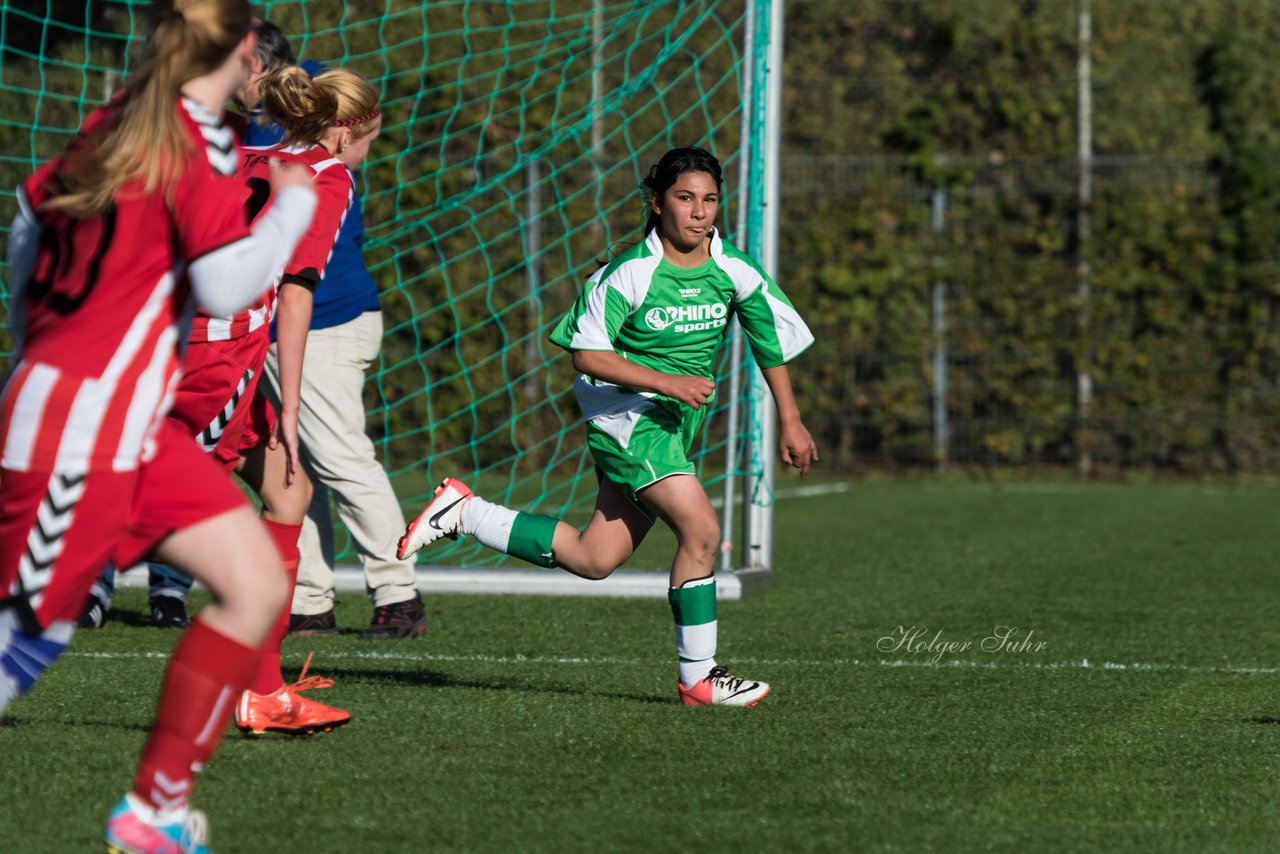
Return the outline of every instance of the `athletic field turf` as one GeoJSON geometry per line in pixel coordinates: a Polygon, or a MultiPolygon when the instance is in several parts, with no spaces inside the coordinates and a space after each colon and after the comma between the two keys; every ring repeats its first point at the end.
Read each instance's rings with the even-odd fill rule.
{"type": "MultiPolygon", "coordinates": [[[[676,701],[671,622],[666,602],[495,597],[433,597],[430,631],[417,641],[369,644],[354,637],[370,616],[362,597],[344,598],[338,613],[342,637],[286,641],[286,664],[295,669],[314,648],[314,669],[338,682],[315,696],[354,712],[348,729],[308,739],[227,737],[197,789],[196,803],[210,813],[215,852],[606,851],[1273,851],[1280,839],[1280,527],[1275,487],[953,483],[854,483],[843,493],[784,501],[778,512],[776,589],[721,608],[721,659],[744,675],[774,682],[774,693],[754,710],[683,708],[676,701]]],[[[0,733],[0,850],[15,852],[95,851],[105,814],[128,786],[173,634],[144,627],[142,592],[131,590],[105,630],[84,633],[30,696],[14,705],[0,733]]],[[[644,553],[656,562],[669,547],[664,540],[644,553]]]]}

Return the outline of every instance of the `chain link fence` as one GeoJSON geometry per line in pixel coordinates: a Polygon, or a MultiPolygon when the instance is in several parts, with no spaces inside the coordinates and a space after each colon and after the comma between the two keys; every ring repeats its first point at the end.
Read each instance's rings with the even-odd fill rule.
{"type": "Polygon", "coordinates": [[[1135,469],[1193,472],[1280,471],[1280,346],[1276,333],[1280,70],[1265,58],[1280,33],[1280,5],[1269,0],[945,2],[791,0],[788,6],[782,267],[784,282],[807,309],[820,340],[796,371],[814,428],[830,459],[844,466],[887,470],[937,466],[1059,468],[1105,473],[1135,469]]]}

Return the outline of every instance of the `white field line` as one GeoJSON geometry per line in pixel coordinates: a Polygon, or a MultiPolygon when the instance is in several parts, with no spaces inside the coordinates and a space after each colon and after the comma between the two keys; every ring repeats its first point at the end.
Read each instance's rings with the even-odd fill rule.
{"type": "MultiPolygon", "coordinates": [[[[973,480],[964,482],[921,482],[921,491],[931,493],[954,493],[973,490],[989,495],[1012,494],[1078,495],[1131,492],[1136,486],[1122,483],[1035,481],[1030,482],[973,480]]],[[[1198,495],[1228,497],[1252,497],[1260,494],[1275,495],[1276,485],[1268,481],[1237,484],[1220,484],[1171,483],[1166,486],[1172,491],[1180,491],[1198,495]]]]}
{"type": "MultiPolygon", "coordinates": [[[[1103,672],[1219,673],[1223,674],[1280,675],[1280,667],[1221,665],[1185,665],[1166,663],[1092,661],[1088,659],[1045,662],[994,659],[985,661],[955,659],[936,662],[926,659],[781,659],[734,657],[734,663],[752,666],[877,669],[980,670],[1007,670],[1048,671],[1079,670],[1103,672]]],[[[599,656],[507,656],[478,654],[458,655],[428,653],[325,650],[322,655],[324,660],[351,660],[456,663],[647,667],[655,664],[655,660],[638,660],[599,656]]],[[[62,657],[97,659],[168,659],[168,652],[115,652],[69,651],[62,657]]]]}
{"type": "MultiPolygon", "coordinates": [[[[819,497],[852,491],[855,485],[849,482],[836,482],[821,484],[813,484],[776,490],[774,497],[775,501],[785,499],[819,497]]],[[[721,489],[721,494],[710,496],[710,502],[713,507],[723,507],[724,499],[721,489]]],[[[740,488],[735,491],[735,504],[741,504],[744,499],[743,490],[740,488]]]]}
{"type": "Polygon", "coordinates": [[[794,487],[778,490],[776,494],[778,498],[795,498],[818,497],[827,495],[852,491],[855,485],[849,482],[837,482],[822,484],[813,484],[794,487]]]}
{"type": "MultiPolygon", "coordinates": [[[[1084,495],[1106,492],[1124,492],[1133,488],[1125,484],[1112,483],[1042,482],[1004,482],[982,481],[936,483],[927,481],[918,482],[922,491],[929,493],[956,493],[974,491],[992,495],[1007,494],[1084,495]]],[[[1253,497],[1260,494],[1273,495],[1278,491],[1277,484],[1263,482],[1240,484],[1171,484],[1169,488],[1200,495],[1223,497],[1253,497]]],[[[802,485],[776,490],[775,499],[819,497],[834,494],[850,492],[858,488],[875,491],[886,482],[871,481],[863,483],[843,481],[802,485]]],[[[718,507],[724,502],[722,494],[712,498],[712,503],[718,507]]],[[[743,499],[743,491],[740,487],[736,492],[736,500],[740,503],[743,499]]]]}

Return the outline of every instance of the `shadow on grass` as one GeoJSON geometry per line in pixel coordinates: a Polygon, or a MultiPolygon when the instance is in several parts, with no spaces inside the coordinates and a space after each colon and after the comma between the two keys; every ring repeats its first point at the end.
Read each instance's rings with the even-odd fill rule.
{"type": "Polygon", "coordinates": [[[109,613],[107,618],[109,622],[116,622],[132,628],[144,628],[167,632],[173,631],[176,639],[178,632],[172,629],[160,629],[153,627],[150,612],[139,612],[132,610],[119,610],[113,609],[109,613]]]}
{"type": "MultiPolygon", "coordinates": [[[[490,679],[462,678],[436,671],[388,671],[338,667],[320,669],[319,674],[348,683],[360,682],[393,683],[408,687],[473,689],[486,691],[515,692],[583,697],[593,697],[656,705],[674,705],[678,702],[672,697],[621,692],[582,690],[576,687],[511,678],[490,679]]],[[[28,727],[89,727],[149,733],[151,724],[89,719],[61,720],[24,716],[20,711],[6,716],[3,722],[4,728],[21,729],[28,727]]]]}
{"type": "Polygon", "coordinates": [[[72,727],[78,728],[89,727],[147,733],[151,730],[151,723],[131,723],[119,721],[84,719],[53,719],[38,717],[29,717],[20,713],[7,713],[2,722],[3,729],[19,729],[43,727],[53,729],[72,727]]]}
{"type": "MultiPolygon", "coordinates": [[[[143,628],[150,629],[154,628],[149,607],[141,611],[129,606],[121,607],[114,604],[108,611],[104,628],[109,627],[113,624],[131,628],[143,628]]],[[[157,631],[172,632],[175,639],[180,632],[175,629],[156,629],[157,631]]],[[[91,628],[79,628],[79,632],[94,632],[100,630],[91,628]]],[[[194,615],[195,611],[188,608],[189,615],[194,615]]]]}
{"type": "Polygon", "coordinates": [[[341,667],[317,667],[317,673],[338,680],[371,681],[384,683],[393,682],[408,686],[442,688],[457,688],[499,691],[513,691],[581,697],[596,697],[650,704],[669,705],[677,702],[674,697],[622,692],[583,690],[579,688],[547,682],[537,682],[516,678],[483,679],[479,678],[461,678],[436,671],[412,670],[391,671],[341,667]]]}

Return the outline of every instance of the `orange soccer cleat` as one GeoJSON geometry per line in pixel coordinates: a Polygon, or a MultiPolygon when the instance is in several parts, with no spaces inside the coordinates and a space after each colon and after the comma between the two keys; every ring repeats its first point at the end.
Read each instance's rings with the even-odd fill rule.
{"type": "Polygon", "coordinates": [[[352,716],[346,711],[317,702],[301,695],[301,691],[331,687],[334,680],[319,676],[306,677],[311,659],[309,654],[298,680],[270,694],[263,695],[245,690],[237,704],[234,715],[235,725],[247,735],[260,735],[270,731],[294,735],[310,735],[320,732],[328,732],[345,726],[352,716]]]}

